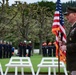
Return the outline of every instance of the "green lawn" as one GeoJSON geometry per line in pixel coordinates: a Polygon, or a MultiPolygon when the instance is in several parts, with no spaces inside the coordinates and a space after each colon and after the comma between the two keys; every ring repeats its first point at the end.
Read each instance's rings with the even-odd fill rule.
{"type": "MultiPolygon", "coordinates": [[[[37,72],[38,67],[37,66],[40,62],[42,58],[42,56],[38,54],[33,54],[35,55],[31,56],[31,61],[33,65],[34,71],[37,72]]],[[[6,69],[5,64],[7,64],[9,62],[9,58],[7,59],[0,59],[0,62],[2,66],[3,71],[5,72],[6,69]]],[[[46,68],[41,68],[40,72],[48,72],[48,69],[46,68]]],[[[24,71],[26,72],[30,72],[32,71],[28,68],[24,68],[24,71]]],[[[10,68],[9,71],[10,72],[14,72],[14,68],[10,68]]],[[[63,69],[59,70],[62,72],[63,72],[63,69]]],[[[18,70],[20,73],[20,68],[18,70]]],[[[58,70],[57,69],[57,71],[58,71],[58,70]]]]}

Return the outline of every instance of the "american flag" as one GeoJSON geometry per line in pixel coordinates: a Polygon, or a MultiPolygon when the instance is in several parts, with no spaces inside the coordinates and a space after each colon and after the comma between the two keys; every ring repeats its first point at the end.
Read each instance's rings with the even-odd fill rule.
{"type": "Polygon", "coordinates": [[[66,36],[64,24],[64,20],[62,12],[62,8],[60,0],[57,0],[56,5],[56,10],[54,14],[54,18],[52,28],[52,34],[53,32],[56,36],[56,47],[58,50],[59,37],[59,36],[62,37],[62,40],[60,40],[66,42],[66,36]],[[62,34],[62,35],[61,36],[61,34],[62,34]]]}

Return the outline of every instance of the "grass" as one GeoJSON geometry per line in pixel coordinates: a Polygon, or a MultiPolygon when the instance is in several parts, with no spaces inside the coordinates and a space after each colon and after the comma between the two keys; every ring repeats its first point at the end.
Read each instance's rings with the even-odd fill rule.
{"type": "MultiPolygon", "coordinates": [[[[34,55],[30,57],[31,59],[32,64],[35,72],[37,72],[38,67],[36,66],[41,62],[42,56],[38,54],[34,54],[34,55]]],[[[9,58],[7,59],[0,59],[0,62],[2,66],[3,72],[5,72],[6,68],[5,64],[7,64],[8,63],[10,59],[9,58]]],[[[48,69],[46,68],[41,68],[40,72],[48,72],[48,69]]],[[[32,71],[28,68],[24,68],[24,71],[26,72],[30,72],[32,71]]],[[[10,72],[14,72],[15,69],[14,68],[10,68],[9,71],[10,72]]],[[[61,69],[60,72],[63,72],[63,69],[61,69]]],[[[20,73],[20,68],[18,70],[20,73]]],[[[58,70],[57,69],[57,71],[58,71],[58,70]]]]}

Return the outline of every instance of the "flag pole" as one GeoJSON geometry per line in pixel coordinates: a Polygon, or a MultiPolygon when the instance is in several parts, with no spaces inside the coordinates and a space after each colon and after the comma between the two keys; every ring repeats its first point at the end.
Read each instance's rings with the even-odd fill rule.
{"type": "Polygon", "coordinates": [[[60,75],[60,46],[62,45],[62,41],[63,33],[62,33],[58,31],[58,74],[60,75]]]}
{"type": "Polygon", "coordinates": [[[58,75],[60,75],[60,52],[59,41],[58,44],[58,75]]]}
{"type": "Polygon", "coordinates": [[[60,43],[61,39],[62,41],[61,34],[58,30],[58,75],[60,75],[60,49],[61,41],[60,43]]]}

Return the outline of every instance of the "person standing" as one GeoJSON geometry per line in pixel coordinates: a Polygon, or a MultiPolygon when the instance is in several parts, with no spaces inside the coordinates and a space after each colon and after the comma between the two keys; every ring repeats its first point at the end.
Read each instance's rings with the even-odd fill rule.
{"type": "Polygon", "coordinates": [[[9,54],[9,42],[6,42],[6,58],[10,57],[8,56],[9,54]]]}
{"type": "Polygon", "coordinates": [[[15,55],[14,54],[15,47],[12,47],[11,51],[12,50],[11,52],[13,54],[11,56],[15,55]]]}
{"type": "Polygon", "coordinates": [[[56,55],[56,47],[53,41],[51,43],[51,48],[53,56],[52,54],[52,56],[55,57],[56,55]]]}
{"type": "Polygon", "coordinates": [[[69,31],[69,34],[67,36],[67,43],[61,46],[60,47],[61,50],[66,51],[66,63],[67,69],[71,74],[72,75],[76,75],[76,7],[67,7],[67,11],[66,9],[67,13],[66,11],[64,14],[68,22],[71,23],[71,27],[69,31]]]}
{"type": "Polygon", "coordinates": [[[26,41],[24,41],[23,46],[23,56],[25,57],[27,53],[26,52],[27,46],[26,41]]]}
{"type": "Polygon", "coordinates": [[[9,58],[11,58],[12,54],[12,42],[9,42],[8,46],[9,48],[9,58]]]}
{"type": "Polygon", "coordinates": [[[7,57],[6,56],[6,41],[4,41],[3,44],[3,58],[7,57]]]}
{"type": "Polygon", "coordinates": [[[19,48],[19,56],[22,57],[22,55],[23,43],[21,41],[18,46],[19,48]]]}
{"type": "Polygon", "coordinates": [[[48,56],[47,55],[47,44],[48,43],[44,42],[42,44],[42,52],[44,57],[48,56]]]}
{"type": "Polygon", "coordinates": [[[51,42],[49,42],[47,47],[48,51],[48,56],[51,56],[52,58],[52,53],[51,46],[51,42]]]}
{"type": "Polygon", "coordinates": [[[32,42],[30,40],[27,46],[28,52],[28,57],[31,57],[32,46],[32,42]]]}
{"type": "Polygon", "coordinates": [[[56,47],[53,41],[51,42],[49,42],[48,45],[48,55],[52,57],[54,56],[55,58],[56,54],[56,47]]]}
{"type": "Polygon", "coordinates": [[[0,41],[0,58],[2,58],[2,41],[0,41]]]}

